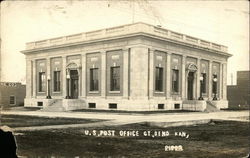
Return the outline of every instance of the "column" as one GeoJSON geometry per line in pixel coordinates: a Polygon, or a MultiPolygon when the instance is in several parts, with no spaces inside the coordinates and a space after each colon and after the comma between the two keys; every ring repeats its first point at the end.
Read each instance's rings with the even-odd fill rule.
{"type": "Polygon", "coordinates": [[[219,74],[220,78],[219,76],[219,94],[218,97],[220,101],[222,99],[223,91],[223,65],[224,64],[220,63],[219,74]]]}
{"type": "Polygon", "coordinates": [[[212,80],[213,79],[212,76],[213,76],[212,73],[212,65],[213,61],[209,60],[209,67],[208,82],[208,99],[211,100],[212,100],[213,96],[212,95],[212,83],[213,85],[212,80]]]}
{"type": "Polygon", "coordinates": [[[32,61],[30,59],[26,59],[26,98],[30,98],[32,95],[32,76],[33,78],[32,74],[33,76],[32,69],[32,61]]]}
{"type": "Polygon", "coordinates": [[[167,68],[166,73],[166,99],[172,98],[171,97],[171,53],[167,53],[167,58],[166,62],[167,60],[166,66],[166,70],[167,68]]]}
{"type": "Polygon", "coordinates": [[[67,81],[66,76],[66,67],[67,61],[66,56],[62,56],[62,93],[63,91],[62,95],[64,99],[67,94],[67,83],[66,79],[67,81]]]}
{"type": "Polygon", "coordinates": [[[32,60],[33,64],[33,71],[32,69],[33,73],[33,77],[32,75],[33,83],[33,96],[35,99],[36,95],[36,90],[37,84],[36,79],[37,73],[36,72],[36,68],[37,64],[36,66],[36,60],[32,60]]]}
{"type": "Polygon", "coordinates": [[[182,73],[181,78],[182,76],[181,81],[181,95],[182,99],[186,99],[186,93],[187,95],[186,90],[186,78],[187,80],[186,75],[186,55],[183,55],[182,60],[182,68],[181,71],[182,71],[181,75],[182,73]]]}
{"type": "Polygon", "coordinates": [[[129,67],[128,69],[129,63],[128,52],[128,48],[124,49],[123,50],[123,97],[124,99],[128,99],[128,88],[129,84],[128,86],[129,82],[128,84],[129,78],[128,79],[129,73],[129,67]]]}
{"type": "Polygon", "coordinates": [[[197,73],[196,84],[196,98],[197,100],[200,96],[200,86],[201,88],[200,79],[201,72],[200,69],[201,69],[200,66],[200,58],[197,58],[197,70],[196,75],[197,73]]]}
{"type": "Polygon", "coordinates": [[[102,51],[101,54],[101,97],[104,98],[106,97],[106,51],[102,51]]]}
{"type": "Polygon", "coordinates": [[[222,98],[223,100],[227,100],[227,63],[224,63],[223,66],[223,75],[222,82],[223,80],[222,84],[223,82],[222,91],[223,89],[222,98]]]}
{"type": "Polygon", "coordinates": [[[154,73],[153,75],[154,71],[154,64],[153,66],[154,58],[154,49],[150,49],[149,54],[149,99],[152,99],[153,97],[153,90],[154,92],[153,88],[154,82],[154,77],[153,79],[154,73]]]}
{"type": "Polygon", "coordinates": [[[81,93],[83,98],[86,98],[86,88],[87,90],[86,83],[86,71],[87,73],[86,66],[86,53],[85,53],[83,54],[82,55],[82,93],[81,93]]]}

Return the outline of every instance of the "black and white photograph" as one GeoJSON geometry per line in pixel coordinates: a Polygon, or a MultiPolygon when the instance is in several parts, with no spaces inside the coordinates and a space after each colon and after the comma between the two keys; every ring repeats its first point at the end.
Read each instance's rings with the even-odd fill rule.
{"type": "Polygon", "coordinates": [[[226,1],[220,0],[203,1],[195,0],[73,0],[15,0],[1,1],[0,17],[0,158],[7,158],[112,158],[248,158],[250,151],[250,134],[249,117],[250,95],[249,42],[249,1],[245,0],[226,1]]]}

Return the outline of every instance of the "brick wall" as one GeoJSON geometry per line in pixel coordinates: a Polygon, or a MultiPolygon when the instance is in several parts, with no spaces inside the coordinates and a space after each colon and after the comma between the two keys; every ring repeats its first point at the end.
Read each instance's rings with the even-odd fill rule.
{"type": "Polygon", "coordinates": [[[26,93],[26,86],[21,84],[22,83],[16,83],[15,82],[16,86],[9,86],[7,82],[1,82],[0,87],[0,106],[23,106],[24,102],[24,100],[26,93]],[[14,96],[15,98],[15,104],[10,104],[10,96],[14,96]]]}

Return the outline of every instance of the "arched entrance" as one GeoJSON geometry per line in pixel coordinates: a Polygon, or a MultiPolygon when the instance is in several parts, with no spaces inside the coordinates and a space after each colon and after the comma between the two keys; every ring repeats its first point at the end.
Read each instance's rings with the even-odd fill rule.
{"type": "Polygon", "coordinates": [[[189,100],[193,100],[194,98],[194,87],[195,77],[195,73],[197,70],[197,66],[194,64],[190,63],[187,68],[187,99],[189,100]]]}
{"type": "Polygon", "coordinates": [[[69,63],[66,68],[68,78],[67,76],[68,83],[67,81],[68,86],[67,90],[68,92],[66,93],[70,96],[68,97],[72,99],[77,99],[79,95],[79,67],[76,63],[72,62],[73,63],[69,63]]]}

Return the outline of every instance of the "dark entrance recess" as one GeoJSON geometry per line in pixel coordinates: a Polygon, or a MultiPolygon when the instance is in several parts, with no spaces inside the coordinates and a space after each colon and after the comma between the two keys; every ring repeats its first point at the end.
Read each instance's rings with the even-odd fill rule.
{"type": "Polygon", "coordinates": [[[187,96],[188,100],[193,100],[193,90],[194,76],[194,72],[189,72],[188,75],[188,84],[187,91],[188,95],[187,93],[188,97],[187,96]]]}
{"type": "Polygon", "coordinates": [[[70,85],[71,89],[70,87],[71,97],[73,99],[77,99],[78,97],[78,91],[79,93],[78,86],[79,88],[78,83],[79,78],[78,73],[78,71],[76,70],[70,70],[70,77],[71,81],[70,85]]]}

